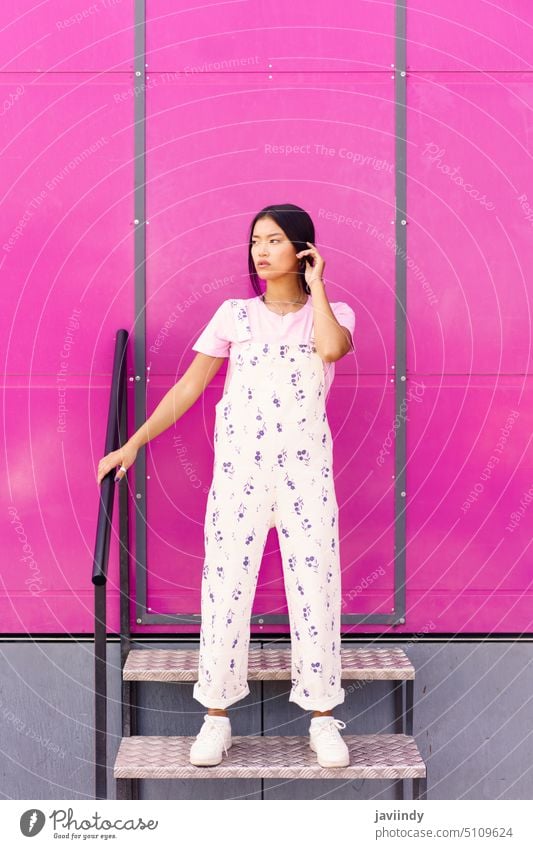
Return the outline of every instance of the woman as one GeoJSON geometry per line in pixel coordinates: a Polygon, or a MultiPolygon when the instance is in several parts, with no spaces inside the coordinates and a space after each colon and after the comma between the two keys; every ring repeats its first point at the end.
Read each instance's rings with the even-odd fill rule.
{"type": "Polygon", "coordinates": [[[204,723],[191,748],[190,762],[199,766],[219,764],[232,742],[227,707],[248,695],[249,624],[258,573],[269,527],[277,527],[291,629],[292,661],[292,687],[289,700],[312,712],[309,743],[321,767],[348,766],[349,751],[338,730],[346,725],[333,717],[332,708],[344,701],[340,656],[341,574],[339,557],[338,510],[333,478],[331,434],[325,408],[335,363],[353,347],[351,338],[356,320],[352,309],[345,303],[329,304],[323,279],[325,263],[314,244],[315,230],[309,214],[293,204],[267,206],[254,217],[249,235],[249,272],[256,298],[224,300],[192,347],[198,353],[188,370],[124,447],[103,457],[98,466],[98,481],[120,464],[115,480],[120,480],[135,460],[139,448],[175,422],[193,405],[229,355],[225,390],[216,407],[214,475],[207,499],[204,531],[205,553],[202,581],[202,608],[198,678],[192,696],[207,708],[204,723]],[[263,295],[260,280],[267,283],[263,295]]]}

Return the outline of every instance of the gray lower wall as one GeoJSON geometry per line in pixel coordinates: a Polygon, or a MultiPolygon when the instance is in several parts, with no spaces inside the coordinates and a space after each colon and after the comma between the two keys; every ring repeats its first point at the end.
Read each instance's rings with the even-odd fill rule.
{"type": "MultiPolygon", "coordinates": [[[[428,767],[428,799],[533,799],[533,737],[531,723],[533,688],[533,641],[444,641],[419,639],[384,643],[356,640],[342,645],[397,645],[404,648],[416,668],[414,712],[414,734],[428,767]]],[[[1,797],[12,799],[75,799],[94,798],[93,692],[93,643],[89,641],[11,641],[0,644],[1,797]]],[[[263,734],[306,735],[310,716],[288,701],[288,682],[250,682],[251,695],[230,708],[233,734],[261,734],[261,685],[263,689],[263,734]]],[[[192,684],[139,683],[139,732],[155,735],[196,735],[206,710],[192,698],[192,684]]],[[[393,705],[390,682],[344,682],[347,700],[334,713],[348,724],[344,733],[393,733],[393,705]]],[[[394,799],[390,781],[293,781],[264,780],[264,799],[394,799]]],[[[140,796],[147,799],[224,798],[261,798],[261,782],[202,779],[194,781],[141,781],[140,796]]],[[[109,797],[116,796],[111,767],[120,741],[120,655],[118,642],[108,643],[109,797]]],[[[142,647],[197,647],[197,643],[143,642],[142,647]]]]}

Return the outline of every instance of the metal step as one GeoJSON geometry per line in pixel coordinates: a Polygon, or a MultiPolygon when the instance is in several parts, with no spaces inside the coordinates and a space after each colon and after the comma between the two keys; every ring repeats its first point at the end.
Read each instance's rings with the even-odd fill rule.
{"type": "Polygon", "coordinates": [[[114,778],[119,779],[192,779],[233,778],[336,779],[414,779],[426,777],[426,767],[413,737],[401,734],[378,734],[374,735],[342,735],[350,751],[350,766],[337,768],[323,768],[317,763],[316,754],[309,748],[309,737],[285,736],[234,736],[232,745],[219,765],[207,767],[193,766],[189,761],[190,748],[196,737],[190,736],[133,736],[122,738],[114,766],[114,778]]]}
{"type": "MultiPolygon", "coordinates": [[[[198,667],[199,649],[132,649],[127,656],[123,671],[123,680],[128,681],[192,682],[198,679],[198,667]]],[[[415,678],[415,669],[402,648],[361,648],[341,648],[342,680],[409,680],[415,678]]],[[[286,680],[291,678],[291,648],[260,648],[250,647],[249,655],[248,680],[286,680]]]]}

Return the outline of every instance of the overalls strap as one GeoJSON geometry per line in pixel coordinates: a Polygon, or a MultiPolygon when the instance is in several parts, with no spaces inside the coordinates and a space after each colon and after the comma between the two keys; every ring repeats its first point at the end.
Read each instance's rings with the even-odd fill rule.
{"type": "MultiPolygon", "coordinates": [[[[230,299],[230,301],[236,333],[238,343],[246,341],[252,337],[246,302],[242,299],[230,299]]],[[[223,391],[224,396],[227,392],[231,382],[233,370],[233,362],[230,355],[223,391]]]]}
{"type": "Polygon", "coordinates": [[[231,305],[237,333],[237,340],[241,342],[251,338],[251,331],[246,303],[244,299],[231,299],[231,305]]]}

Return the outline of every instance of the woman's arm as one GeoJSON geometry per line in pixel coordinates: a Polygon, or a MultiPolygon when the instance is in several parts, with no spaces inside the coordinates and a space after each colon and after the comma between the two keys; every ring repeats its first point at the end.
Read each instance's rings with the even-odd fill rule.
{"type": "Polygon", "coordinates": [[[127,441],[138,450],[142,446],[171,426],[192,406],[212,380],[221,367],[227,357],[214,357],[201,353],[197,353],[188,369],[172,388],[166,393],[145,423],[127,441]]]}
{"type": "Polygon", "coordinates": [[[350,331],[338,322],[332,310],[325,292],[325,286],[323,278],[325,261],[314,244],[306,242],[309,247],[296,253],[305,269],[305,280],[310,289],[313,301],[315,347],[321,359],[327,362],[334,362],[346,354],[353,346],[350,331]]]}
{"type": "Polygon", "coordinates": [[[332,310],[326,295],[324,284],[320,279],[313,283],[312,290],[314,321],[314,335],[317,352],[325,362],[334,362],[349,352],[353,347],[350,331],[345,327],[339,324],[332,310]]]}
{"type": "Polygon", "coordinates": [[[120,480],[135,461],[139,448],[171,426],[191,407],[219,370],[226,357],[214,357],[198,352],[188,369],[172,388],[167,392],[146,422],[133,434],[121,448],[109,453],[99,461],[97,473],[98,485],[110,471],[122,464],[124,468],[116,471],[115,480],[120,480]]]}

